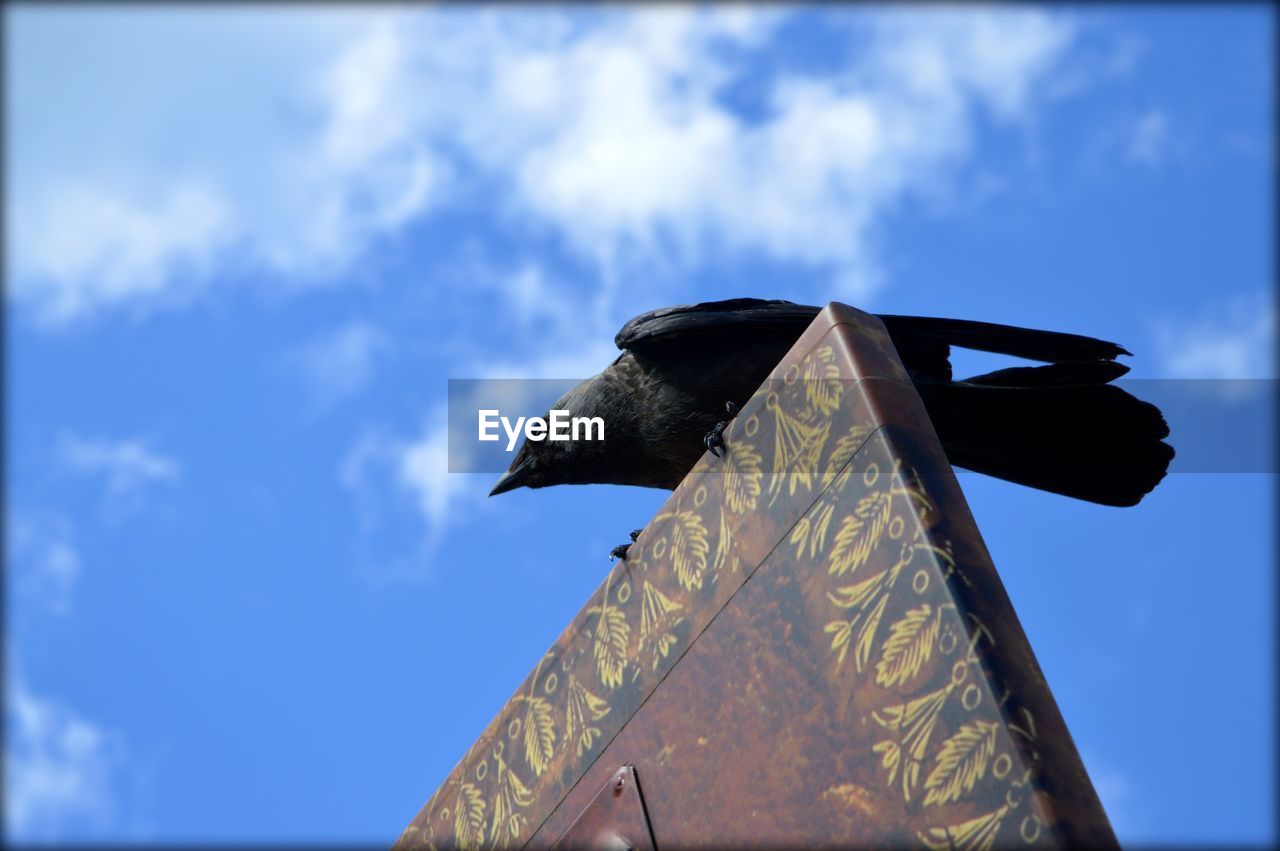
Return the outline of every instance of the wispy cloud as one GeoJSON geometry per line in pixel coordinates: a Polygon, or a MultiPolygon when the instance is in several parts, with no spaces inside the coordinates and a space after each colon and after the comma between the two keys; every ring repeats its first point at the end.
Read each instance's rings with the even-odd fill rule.
{"type": "MultiPolygon", "coordinates": [[[[409,433],[367,432],[355,441],[341,463],[337,476],[355,501],[364,537],[373,539],[397,504],[410,505],[422,531],[416,554],[385,554],[380,558],[394,567],[381,570],[383,580],[392,573],[419,578],[429,557],[442,544],[449,531],[462,520],[484,510],[487,494],[496,476],[457,472],[474,469],[473,459],[465,457],[466,445],[449,447],[450,420],[474,425],[475,408],[468,405],[466,393],[431,405],[417,430],[409,433]],[[463,410],[449,410],[457,403],[463,410]]],[[[513,379],[504,396],[503,409],[521,410],[546,388],[526,379],[584,379],[598,372],[619,355],[608,335],[580,333],[583,324],[556,326],[543,340],[542,353],[534,357],[478,361],[462,370],[478,377],[513,379]]],[[[528,266],[503,285],[541,289],[540,273],[528,266]]],[[[572,300],[543,295],[551,314],[574,309],[572,300]]]]}
{"type": "MultiPolygon", "coordinates": [[[[459,454],[465,450],[449,446],[450,418],[462,415],[439,401],[430,403],[419,430],[409,433],[367,432],[354,442],[340,466],[339,479],[355,501],[366,538],[376,537],[383,515],[397,502],[410,504],[423,532],[416,557],[401,552],[380,559],[395,566],[380,571],[384,579],[388,573],[422,576],[421,567],[459,520],[481,510],[494,476],[475,476],[449,470],[471,469],[470,460],[459,454]]],[[[521,384],[521,379],[584,379],[602,370],[618,355],[609,321],[609,292],[597,290],[587,296],[550,278],[542,266],[527,262],[512,270],[501,271],[480,267],[473,270],[477,284],[501,294],[502,310],[513,327],[512,339],[537,339],[537,353],[523,357],[513,354],[495,357],[492,351],[456,362],[456,374],[482,378],[514,379],[504,402],[517,410],[529,402],[535,386],[521,384]]],[[[447,405],[466,404],[461,397],[449,399],[447,405]]]]}
{"type": "Polygon", "coordinates": [[[370,239],[409,220],[429,203],[443,174],[412,125],[406,102],[417,94],[388,84],[403,77],[401,43],[390,33],[397,16],[384,11],[231,9],[22,9],[9,16],[12,181],[6,194],[11,291],[45,323],[59,324],[107,309],[147,309],[181,303],[216,283],[252,270],[289,284],[329,280],[344,273],[370,239]],[[49,65],[74,50],[78,61],[49,65]]]}
{"type": "Polygon", "coordinates": [[[287,354],[286,362],[301,378],[311,399],[320,407],[326,407],[356,394],[365,387],[374,376],[379,363],[392,349],[392,339],[376,325],[363,321],[351,321],[302,344],[287,354]]]}
{"type": "Polygon", "coordinates": [[[21,200],[20,213],[44,228],[38,237],[26,233],[24,224],[14,224],[20,243],[10,239],[17,261],[16,294],[39,299],[44,319],[54,323],[68,320],[99,304],[159,302],[171,304],[190,294],[189,282],[205,275],[231,234],[227,203],[218,191],[205,184],[175,175],[168,185],[152,193],[108,192],[97,186],[79,184],[52,186],[41,197],[21,200]]]}
{"type": "Polygon", "coordinates": [[[450,474],[448,459],[448,433],[445,409],[441,407],[433,411],[434,417],[424,418],[421,430],[410,435],[367,432],[353,445],[340,464],[337,477],[354,500],[359,523],[362,570],[378,583],[394,579],[420,579],[429,574],[427,566],[451,527],[468,514],[466,508],[479,508],[490,487],[475,476],[450,474]],[[397,538],[391,550],[373,552],[386,537],[386,529],[407,509],[420,532],[416,545],[407,549],[402,540],[397,538]]]}
{"type": "Polygon", "coordinates": [[[958,14],[942,11],[866,15],[862,29],[851,30],[845,63],[824,74],[779,74],[759,85],[768,95],[763,113],[755,117],[730,108],[722,95],[746,70],[739,57],[773,34],[785,14],[774,10],[732,19],[668,7],[616,18],[597,28],[526,40],[510,28],[470,35],[489,68],[485,100],[494,106],[459,117],[461,132],[481,166],[508,174],[522,210],[555,226],[577,250],[608,269],[624,258],[694,263],[706,252],[756,254],[830,269],[856,295],[870,283],[875,261],[868,240],[879,219],[913,193],[927,192],[966,159],[977,113],[983,107],[999,120],[1025,117],[1037,88],[1070,44],[1072,30],[1058,18],[1033,12],[958,14]]]}
{"type": "Polygon", "coordinates": [[[752,53],[775,37],[794,10],[658,7],[597,13],[514,10],[439,9],[361,13],[203,9],[164,15],[28,10],[14,17],[15,179],[9,195],[14,294],[51,322],[63,321],[108,307],[163,304],[253,266],[286,283],[339,278],[379,235],[483,192],[499,212],[535,221],[599,267],[607,288],[621,262],[687,267],[712,254],[755,254],[826,271],[849,298],[865,293],[877,280],[874,228],[896,206],[945,184],[969,158],[976,121],[984,112],[999,122],[1026,121],[1075,37],[1064,16],[1030,9],[849,10],[846,53],[826,71],[780,71],[749,85],[766,96],[757,110],[731,107],[728,92],[746,81],[752,53]],[[39,74],[45,56],[78,26],[102,47],[58,75],[39,74]],[[138,115],[110,113],[100,85],[131,90],[138,115]],[[155,72],[180,60],[201,76],[178,88],[155,72]],[[90,129],[96,142],[92,158],[68,140],[90,129]],[[188,129],[192,127],[209,129],[194,144],[188,129]],[[96,76],[109,59],[109,84],[96,76]],[[191,106],[191,86],[207,94],[191,106]]]}
{"type": "Polygon", "coordinates": [[[71,613],[75,588],[82,572],[82,560],[72,532],[71,523],[63,516],[33,516],[15,511],[10,505],[7,520],[6,553],[6,579],[10,592],[15,594],[23,613],[29,613],[32,606],[59,616],[71,613]]]}
{"type": "Polygon", "coordinates": [[[56,841],[73,833],[79,836],[91,835],[108,827],[118,815],[116,795],[127,751],[120,735],[83,718],[65,705],[31,692],[20,673],[11,671],[6,689],[5,784],[5,829],[7,842],[33,842],[56,841]]]}
{"type": "Polygon", "coordinates": [[[1126,154],[1130,160],[1149,167],[1155,167],[1163,164],[1168,157],[1170,140],[1170,120],[1166,113],[1157,109],[1152,109],[1143,113],[1135,122],[1129,138],[1126,154]]]}
{"type": "Polygon", "coordinates": [[[448,474],[448,436],[444,415],[441,411],[438,417],[426,424],[422,433],[417,439],[399,447],[395,457],[395,474],[397,483],[414,494],[432,544],[438,541],[457,508],[457,501],[465,495],[482,496],[474,487],[466,487],[472,480],[448,474]]]}
{"type": "Polygon", "coordinates": [[[527,261],[518,268],[502,276],[497,288],[504,297],[506,311],[511,314],[524,333],[550,334],[557,337],[569,335],[576,329],[581,329],[583,314],[579,300],[573,292],[554,286],[548,279],[546,271],[539,265],[527,261]]]}
{"type": "Polygon", "coordinates": [[[1259,293],[1209,305],[1194,319],[1166,319],[1156,329],[1165,375],[1174,378],[1248,379],[1253,378],[1274,378],[1277,308],[1270,295],[1259,293]]]}
{"type": "Polygon", "coordinates": [[[57,457],[63,468],[73,473],[102,478],[105,482],[108,499],[117,504],[136,505],[146,488],[152,485],[177,481],[181,475],[181,467],[175,459],[157,452],[140,439],[121,439],[87,438],[64,432],[57,445],[57,457]]]}

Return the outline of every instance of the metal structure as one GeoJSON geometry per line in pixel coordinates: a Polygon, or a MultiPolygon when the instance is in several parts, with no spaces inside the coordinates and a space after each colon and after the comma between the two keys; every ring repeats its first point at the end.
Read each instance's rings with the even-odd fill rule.
{"type": "Polygon", "coordinates": [[[702,458],[519,689],[399,838],[397,848],[923,847],[1115,846],[1115,838],[917,394],[878,318],[832,303],[822,312],[726,431],[727,455],[702,458]]]}

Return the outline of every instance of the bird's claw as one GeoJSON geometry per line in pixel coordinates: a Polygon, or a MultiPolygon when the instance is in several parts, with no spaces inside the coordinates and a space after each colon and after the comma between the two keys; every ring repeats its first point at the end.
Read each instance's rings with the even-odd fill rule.
{"type": "Polygon", "coordinates": [[[722,436],[723,432],[727,425],[727,422],[719,422],[713,429],[704,436],[704,446],[717,458],[721,457],[717,449],[726,447],[722,436]]]}
{"type": "MultiPolygon", "coordinates": [[[[723,433],[728,426],[728,421],[720,421],[704,437],[704,446],[717,458],[721,457],[717,450],[725,448],[726,444],[723,439],[723,433]]],[[[738,412],[738,406],[730,400],[725,405],[726,413],[733,418],[738,412]]]]}
{"type": "Polygon", "coordinates": [[[627,554],[632,544],[637,540],[643,529],[638,529],[628,533],[632,543],[627,543],[616,546],[610,553],[611,559],[615,559],[626,560],[627,554]]]}
{"type": "MultiPolygon", "coordinates": [[[[728,420],[720,420],[716,425],[703,439],[703,444],[711,454],[719,459],[719,453],[715,450],[724,448],[724,431],[728,426],[728,420]]],[[[737,405],[727,401],[724,405],[724,413],[733,417],[737,417],[737,405]]]]}

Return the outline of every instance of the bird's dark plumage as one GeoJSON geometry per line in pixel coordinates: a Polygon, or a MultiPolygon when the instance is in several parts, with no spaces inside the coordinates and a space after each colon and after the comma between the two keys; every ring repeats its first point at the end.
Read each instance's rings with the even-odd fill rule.
{"type": "MultiPolygon", "coordinates": [[[[1116,344],[1083,336],[964,320],[886,315],[880,317],[924,402],[950,460],[959,466],[1049,491],[1108,505],[1134,505],[1162,479],[1174,450],[1163,442],[1169,431],[1158,410],[1110,383],[1128,370],[1114,358],[1129,353],[1116,344]],[[959,381],[953,380],[949,358],[952,345],[1044,362],[1041,366],[1013,367],[959,381]]],[[[605,442],[526,442],[494,491],[572,483],[610,483],[675,488],[705,451],[703,438],[724,416],[725,402],[743,406],[816,316],[820,308],[778,301],[747,298],[661,308],[627,321],[614,340],[623,352],[604,372],[578,385],[555,405],[578,416],[603,416],[608,428],[605,442]]]]}

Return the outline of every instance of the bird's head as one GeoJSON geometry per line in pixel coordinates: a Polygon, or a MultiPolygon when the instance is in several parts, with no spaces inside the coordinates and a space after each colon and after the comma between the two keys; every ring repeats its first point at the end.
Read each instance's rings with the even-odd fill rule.
{"type": "MultiPolygon", "coordinates": [[[[593,437],[604,433],[604,429],[585,428],[577,432],[580,439],[556,440],[549,439],[531,440],[526,437],[508,469],[492,488],[490,497],[522,487],[539,488],[564,484],[580,484],[600,481],[601,463],[605,454],[604,440],[593,437]]],[[[600,390],[589,381],[577,386],[555,403],[542,419],[550,424],[553,411],[569,412],[570,417],[592,418],[601,414],[600,390]]],[[[606,417],[600,417],[612,428],[616,421],[606,417]]],[[[575,434],[571,423],[568,434],[575,434]]]]}
{"type": "Polygon", "coordinates": [[[525,440],[508,469],[495,484],[491,491],[490,497],[522,487],[537,488],[557,484],[555,460],[544,449],[551,444],[544,442],[536,442],[525,440]]]}

